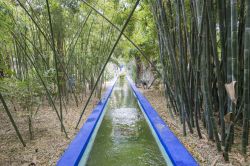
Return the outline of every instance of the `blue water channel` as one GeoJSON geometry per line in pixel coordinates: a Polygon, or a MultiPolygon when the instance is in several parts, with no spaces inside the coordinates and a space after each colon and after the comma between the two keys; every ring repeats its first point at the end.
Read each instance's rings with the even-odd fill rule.
{"type": "Polygon", "coordinates": [[[166,155],[161,151],[160,146],[154,136],[154,134],[150,128],[150,126],[138,104],[136,99],[127,81],[124,77],[118,78],[118,80],[114,88],[103,115],[102,120],[93,135],[97,135],[93,137],[88,146],[87,151],[83,156],[79,164],[79,165],[96,166],[159,166],[172,165],[167,163],[166,155]]]}

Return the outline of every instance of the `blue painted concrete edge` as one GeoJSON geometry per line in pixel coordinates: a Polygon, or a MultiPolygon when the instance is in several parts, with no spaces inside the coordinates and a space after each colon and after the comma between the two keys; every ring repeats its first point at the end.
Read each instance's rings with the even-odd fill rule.
{"type": "Polygon", "coordinates": [[[173,164],[173,165],[178,166],[197,166],[199,165],[193,157],[179,140],[170,129],[166,124],[163,119],[162,119],[151,105],[148,100],[144,97],[136,87],[131,79],[127,77],[128,82],[129,81],[130,85],[136,96],[143,109],[142,111],[144,111],[148,118],[156,133],[166,152],[173,164]]]}
{"type": "Polygon", "coordinates": [[[112,86],[110,86],[102,97],[102,98],[92,112],[86,121],[83,126],[70,144],[67,149],[57,163],[57,166],[77,166],[80,161],[83,154],[86,149],[87,146],[92,134],[101,115],[106,105],[114,87],[114,86],[117,79],[116,77],[112,83],[112,86]]]}

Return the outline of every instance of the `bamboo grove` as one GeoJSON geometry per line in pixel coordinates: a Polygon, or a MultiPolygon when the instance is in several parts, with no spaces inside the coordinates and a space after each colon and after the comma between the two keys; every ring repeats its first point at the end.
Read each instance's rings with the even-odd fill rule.
{"type": "Polygon", "coordinates": [[[247,0],[211,0],[207,1],[203,0],[164,0],[151,1],[154,16],[157,27],[161,62],[163,66],[163,75],[166,92],[167,97],[173,108],[171,113],[179,115],[181,123],[183,124],[183,132],[185,136],[188,129],[190,133],[198,132],[198,137],[202,139],[201,128],[206,128],[209,139],[215,141],[218,151],[223,151],[224,159],[229,161],[229,152],[233,146],[236,135],[235,125],[239,125],[242,139],[241,143],[242,151],[246,155],[249,135],[249,119],[250,115],[249,84],[250,77],[249,70],[249,48],[250,2],[247,0]]]}
{"type": "MultiPolygon", "coordinates": [[[[98,75],[101,69],[103,61],[111,46],[112,40],[115,34],[114,29],[102,19],[96,20],[92,12],[91,8],[84,7],[75,2],[71,3],[54,1],[49,3],[48,1],[41,2],[43,6],[39,8],[40,1],[31,4],[28,2],[19,1],[13,2],[1,2],[1,18],[4,23],[1,27],[2,33],[1,51],[7,54],[1,54],[1,77],[4,78],[1,82],[1,100],[5,104],[4,97],[8,98],[13,105],[19,105],[28,112],[30,125],[29,124],[30,136],[32,140],[32,119],[35,113],[34,108],[38,110],[41,103],[38,101],[43,100],[44,94],[56,113],[62,129],[67,136],[63,121],[63,110],[67,110],[67,105],[70,95],[67,90],[67,81],[74,76],[79,85],[73,92],[73,99],[77,106],[82,97],[81,92],[86,95],[88,83],[91,90],[93,88],[95,79],[98,75]],[[57,108],[56,101],[60,102],[57,108]],[[72,20],[70,25],[68,20],[72,20]]],[[[101,81],[98,85],[99,94],[101,91],[101,85],[104,77],[103,75],[101,81]]],[[[20,139],[23,140],[17,128],[15,126],[20,139]]],[[[7,104],[5,108],[9,114],[7,104]]],[[[13,125],[16,126],[13,120],[13,125]]]]}
{"type": "Polygon", "coordinates": [[[88,103],[93,95],[101,96],[103,82],[108,79],[109,75],[105,68],[109,62],[119,65],[119,57],[123,57],[128,61],[135,61],[137,69],[136,75],[140,81],[140,67],[142,63],[146,64],[156,71],[155,79],[161,78],[164,85],[167,103],[171,105],[170,115],[179,119],[183,127],[183,134],[194,133],[201,139],[204,137],[201,130],[206,129],[207,137],[215,143],[218,150],[222,152],[225,160],[229,161],[229,153],[234,146],[236,137],[241,137],[241,152],[246,155],[249,142],[250,99],[250,49],[250,1],[246,0],[153,0],[132,1],[134,0],[118,1],[94,0],[90,1],[78,0],[69,1],[65,0],[5,0],[0,2],[0,100],[21,142],[25,146],[24,140],[11,114],[12,109],[16,111],[20,108],[27,114],[30,139],[34,138],[32,126],[33,121],[41,105],[47,101],[56,114],[62,130],[67,138],[67,129],[64,123],[64,117],[67,111],[67,104],[71,99],[77,105],[82,104],[83,95],[90,95],[84,106],[76,127],[77,128],[88,103]],[[75,78],[76,86],[73,90],[69,86],[67,80],[71,80],[75,78]]]}
{"type": "MultiPolygon", "coordinates": [[[[93,94],[100,98],[104,81],[109,80],[110,74],[105,68],[109,62],[119,66],[119,57],[129,61],[137,56],[146,58],[150,64],[150,56],[145,56],[145,51],[153,55],[157,55],[157,47],[151,46],[150,42],[156,43],[156,30],[149,26],[154,26],[152,14],[148,16],[149,11],[135,10],[140,1],[135,2],[129,1],[126,6],[115,1],[81,1],[77,0],[73,1],[61,0],[36,0],[32,1],[20,0],[7,0],[0,3],[0,97],[3,108],[6,112],[22,144],[26,146],[18,125],[12,115],[12,111],[19,112],[27,116],[30,139],[34,139],[33,123],[35,123],[36,113],[40,111],[40,107],[48,102],[56,115],[62,131],[68,138],[67,129],[65,126],[64,120],[68,110],[68,103],[71,99],[78,106],[85,104],[76,127],[77,128],[81,120],[82,116],[93,94]],[[138,32],[134,32],[135,28],[140,29],[144,29],[143,36],[138,32]],[[83,103],[83,96],[89,96],[87,102],[83,103]],[[136,19],[140,19],[145,18],[140,23],[136,23],[136,19]],[[69,84],[75,78],[73,88],[69,84]],[[144,47],[144,52],[137,46],[140,45],[144,47]],[[152,23],[146,23],[148,19],[152,23]],[[136,43],[132,40],[137,39],[136,43]]],[[[149,9],[148,3],[142,7],[149,9]]]]}

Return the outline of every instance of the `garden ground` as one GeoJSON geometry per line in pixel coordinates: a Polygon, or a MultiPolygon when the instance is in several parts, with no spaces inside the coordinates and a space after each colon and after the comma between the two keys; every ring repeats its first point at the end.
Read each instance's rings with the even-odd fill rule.
{"type": "MultiPolygon", "coordinates": [[[[87,97],[84,97],[83,101],[78,108],[72,100],[70,101],[67,108],[67,113],[65,113],[65,125],[70,139],[65,138],[65,134],[60,131],[60,124],[53,110],[46,104],[41,107],[34,120],[34,140],[29,141],[29,137],[27,122],[24,121],[26,115],[21,114],[17,112],[12,111],[14,117],[28,145],[24,148],[19,141],[14,130],[10,123],[6,114],[2,110],[0,113],[0,118],[2,126],[0,126],[0,166],[28,166],[34,165],[51,166],[55,165],[57,161],[79,130],[75,130],[75,126],[82,108],[83,103],[86,101],[87,97]]],[[[206,130],[202,130],[203,139],[199,140],[195,132],[192,136],[189,132],[185,138],[182,133],[182,126],[179,121],[178,118],[172,119],[169,114],[165,98],[159,89],[152,88],[146,90],[140,89],[160,115],[166,122],[171,129],[185,146],[192,154],[201,165],[208,166],[237,165],[245,166],[250,165],[249,156],[250,156],[249,151],[246,160],[240,153],[240,147],[232,148],[232,152],[230,154],[230,163],[225,163],[223,159],[222,153],[218,153],[216,149],[215,144],[207,139],[205,134],[206,130]]],[[[95,97],[90,103],[84,115],[80,127],[82,125],[98,101],[95,97]]],[[[240,143],[240,138],[235,139],[235,147],[239,141],[240,143]]]]}

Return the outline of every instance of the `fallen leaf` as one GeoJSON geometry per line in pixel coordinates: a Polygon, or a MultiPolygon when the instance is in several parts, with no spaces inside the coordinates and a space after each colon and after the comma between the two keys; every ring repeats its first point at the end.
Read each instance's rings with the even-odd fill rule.
{"type": "Polygon", "coordinates": [[[232,81],[231,83],[225,84],[225,87],[228,95],[232,102],[235,104],[237,103],[236,92],[235,91],[235,87],[236,81],[232,81]]]}

